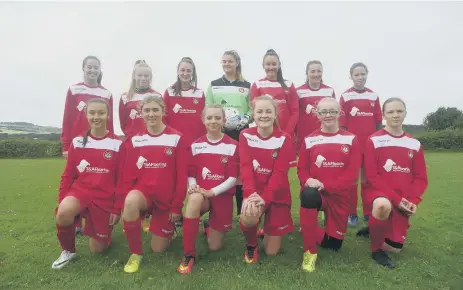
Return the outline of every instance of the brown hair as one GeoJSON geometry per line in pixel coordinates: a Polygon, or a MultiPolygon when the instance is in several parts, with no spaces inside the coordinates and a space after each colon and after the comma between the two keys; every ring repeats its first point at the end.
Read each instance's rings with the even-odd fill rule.
{"type": "Polygon", "coordinates": [[[158,96],[154,95],[146,95],[138,104],[138,108],[141,113],[142,110],[144,105],[148,103],[154,102],[158,104],[161,108],[163,115],[165,114],[165,104],[162,98],[158,96]]]}
{"type": "Polygon", "coordinates": [[[185,62],[191,64],[193,67],[193,72],[192,79],[190,83],[193,87],[193,91],[195,92],[197,88],[197,76],[196,67],[193,61],[190,57],[183,57],[179,63],[177,67],[177,78],[176,82],[170,87],[173,88],[174,96],[181,96],[182,89],[181,87],[181,83],[180,79],[178,75],[178,70],[180,66],[181,63],[185,62]]]}
{"type": "Polygon", "coordinates": [[[354,63],[351,67],[350,70],[350,74],[352,77],[353,71],[354,69],[358,67],[363,67],[368,75],[368,71],[369,72],[367,67],[364,63],[360,62],[356,62],[358,63],[354,63]]]}
{"type": "Polygon", "coordinates": [[[278,59],[279,67],[277,74],[277,80],[284,89],[286,92],[288,89],[288,88],[283,77],[282,72],[281,63],[278,55],[273,49],[269,49],[266,53],[263,58],[263,64],[264,62],[266,57],[269,56],[274,56],[278,59]]]}
{"type": "MultiPolygon", "coordinates": [[[[95,56],[89,55],[90,56],[86,56],[82,62],[82,68],[83,70],[86,64],[87,60],[92,59],[96,60],[100,66],[101,67],[101,63],[99,59],[95,56]]],[[[102,75],[101,68],[100,69],[100,73],[97,79],[98,86],[99,85],[101,85],[102,79],[102,75]]]]}
{"type": "Polygon", "coordinates": [[[254,121],[254,114],[255,106],[257,101],[269,101],[272,105],[274,108],[275,112],[275,116],[274,125],[275,125],[279,128],[280,128],[278,120],[278,105],[275,101],[273,97],[270,95],[266,94],[266,95],[259,96],[254,99],[251,103],[251,109],[252,107],[251,113],[251,117],[254,121]]]}
{"type": "MultiPolygon", "coordinates": [[[[89,99],[91,100],[87,101],[85,109],[87,114],[88,107],[90,104],[95,103],[103,104],[107,107],[106,108],[109,119],[111,115],[109,103],[105,100],[100,98],[95,98],[93,99],[89,99]]],[[[85,147],[88,141],[88,137],[91,131],[91,128],[89,128],[86,132],[83,137],[83,147],[85,147]]],[[[106,126],[106,123],[105,124],[106,126]]]]}
{"type": "Polygon", "coordinates": [[[150,70],[151,76],[150,82],[151,82],[152,76],[152,71],[150,66],[143,60],[137,60],[135,64],[132,72],[132,76],[131,83],[129,89],[127,93],[127,100],[131,100],[133,97],[135,93],[136,84],[135,77],[135,73],[137,68],[144,67],[148,68],[150,70]]]}
{"type": "Polygon", "coordinates": [[[385,100],[385,102],[383,104],[382,108],[382,112],[384,115],[386,105],[392,102],[398,102],[402,103],[406,111],[406,105],[404,101],[400,98],[396,97],[392,97],[385,100]]]}
{"type": "Polygon", "coordinates": [[[240,81],[244,81],[245,80],[242,74],[242,68],[241,59],[238,53],[234,50],[227,50],[229,51],[225,51],[223,55],[228,55],[232,56],[237,64],[235,78],[240,81]]]}
{"type": "Polygon", "coordinates": [[[203,110],[201,115],[203,120],[205,117],[205,116],[207,109],[211,109],[213,108],[220,109],[223,115],[224,120],[226,116],[225,110],[223,106],[218,104],[208,104],[210,105],[206,105],[203,110]]]}
{"type": "MultiPolygon", "coordinates": [[[[323,66],[321,62],[322,61],[316,60],[312,60],[308,62],[306,68],[305,73],[306,71],[306,83],[309,87],[309,80],[308,75],[309,67],[313,64],[317,64],[321,66],[323,69],[323,66]]],[[[320,83],[323,84],[323,79],[322,80],[321,78],[320,83]]]]}

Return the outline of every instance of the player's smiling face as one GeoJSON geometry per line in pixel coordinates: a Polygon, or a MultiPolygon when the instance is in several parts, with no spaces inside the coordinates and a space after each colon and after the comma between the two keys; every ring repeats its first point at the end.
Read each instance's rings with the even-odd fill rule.
{"type": "Polygon", "coordinates": [[[187,62],[181,62],[178,69],[178,76],[181,82],[187,84],[188,84],[191,82],[193,73],[193,65],[187,62]]]}
{"type": "Polygon", "coordinates": [[[317,113],[318,117],[321,122],[322,127],[329,128],[333,128],[333,126],[337,126],[338,125],[338,121],[340,114],[340,108],[339,104],[335,99],[331,98],[325,98],[327,99],[322,99],[319,103],[317,107],[317,113]]]}
{"type": "Polygon", "coordinates": [[[100,74],[101,74],[100,65],[99,61],[95,59],[89,58],[91,59],[86,60],[85,64],[83,68],[84,74],[84,78],[88,81],[92,82],[96,82],[100,74]]]}
{"type": "Polygon", "coordinates": [[[215,133],[220,132],[222,127],[225,123],[225,118],[223,110],[219,108],[207,108],[204,114],[203,121],[203,122],[206,128],[209,133],[215,133]]]}
{"type": "Polygon", "coordinates": [[[354,87],[359,89],[363,89],[366,83],[368,74],[365,68],[361,66],[354,68],[352,72],[351,79],[353,80],[354,86],[354,87]]]}
{"type": "Polygon", "coordinates": [[[152,76],[151,70],[147,67],[137,67],[134,73],[134,76],[136,88],[143,89],[149,88],[151,82],[152,76]]]}
{"type": "Polygon", "coordinates": [[[319,85],[321,82],[323,73],[323,69],[321,65],[319,64],[311,64],[308,69],[307,72],[308,79],[310,84],[317,85],[319,85]]]}
{"type": "Polygon", "coordinates": [[[232,75],[236,73],[237,63],[233,56],[231,55],[224,55],[222,58],[222,66],[224,73],[228,75],[232,75]]]}
{"type": "Polygon", "coordinates": [[[265,73],[266,73],[266,77],[271,80],[277,80],[277,75],[280,65],[279,61],[277,57],[273,55],[269,55],[265,57],[263,65],[265,73]]]}
{"type": "Polygon", "coordinates": [[[93,102],[95,103],[89,103],[86,110],[87,110],[87,118],[91,129],[95,129],[106,128],[106,124],[109,117],[107,109],[107,107],[105,104],[101,103],[93,102]]]}
{"type": "Polygon", "coordinates": [[[403,103],[399,101],[393,101],[391,102],[386,104],[384,109],[383,116],[384,120],[385,118],[386,124],[387,126],[393,128],[397,128],[401,127],[403,123],[406,116],[406,109],[403,103]]]}
{"type": "Polygon", "coordinates": [[[256,125],[260,128],[267,128],[272,127],[276,119],[276,112],[274,107],[271,101],[265,100],[259,100],[255,102],[255,104],[253,114],[256,125]]]}
{"type": "Polygon", "coordinates": [[[147,126],[154,127],[158,126],[162,121],[163,111],[160,105],[156,102],[147,102],[149,103],[144,104],[141,111],[143,119],[144,119],[147,125],[147,126]]]}

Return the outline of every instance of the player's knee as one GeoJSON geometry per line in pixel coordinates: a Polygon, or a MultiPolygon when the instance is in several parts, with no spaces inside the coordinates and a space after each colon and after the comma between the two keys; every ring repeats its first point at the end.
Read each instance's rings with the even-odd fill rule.
{"type": "Polygon", "coordinates": [[[301,204],[301,208],[302,207],[309,209],[317,209],[319,210],[321,208],[322,202],[320,194],[317,189],[308,187],[304,188],[300,195],[301,204]]]}
{"type": "Polygon", "coordinates": [[[264,248],[264,251],[267,256],[275,256],[279,253],[279,249],[281,248],[277,247],[268,247],[268,246],[264,248]]]}
{"type": "Polygon", "coordinates": [[[188,208],[193,209],[200,209],[202,204],[204,200],[204,196],[202,194],[198,193],[194,193],[188,196],[188,201],[187,210],[188,208]]]}
{"type": "Polygon", "coordinates": [[[387,198],[383,197],[378,197],[373,201],[373,205],[372,214],[376,219],[380,220],[384,220],[388,219],[392,209],[392,206],[390,202],[387,198]]]}
{"type": "Polygon", "coordinates": [[[259,221],[259,219],[258,217],[248,216],[246,216],[243,212],[240,217],[240,223],[247,227],[251,227],[257,225],[259,221]]]}
{"type": "Polygon", "coordinates": [[[218,251],[222,249],[223,247],[223,242],[221,241],[214,241],[210,240],[209,242],[208,240],[208,244],[209,250],[214,251],[218,251]]]}
{"type": "Polygon", "coordinates": [[[151,246],[152,251],[155,253],[164,253],[166,250],[168,246],[169,245],[160,244],[156,244],[152,243],[151,246]]]}
{"type": "Polygon", "coordinates": [[[67,226],[71,225],[74,221],[74,215],[68,210],[59,208],[57,213],[56,216],[56,223],[61,226],[67,226]]]}
{"type": "Polygon", "coordinates": [[[124,212],[127,211],[131,212],[134,211],[138,211],[139,209],[139,199],[138,192],[134,191],[130,191],[132,192],[129,192],[124,202],[124,212]]]}
{"type": "Polygon", "coordinates": [[[91,239],[90,242],[89,247],[91,252],[96,254],[98,253],[102,253],[106,249],[108,245],[105,243],[104,243],[91,239]]]}

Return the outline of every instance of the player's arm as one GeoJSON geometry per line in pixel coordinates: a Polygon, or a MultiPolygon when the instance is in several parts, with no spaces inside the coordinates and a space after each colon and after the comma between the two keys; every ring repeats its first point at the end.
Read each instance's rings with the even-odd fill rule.
{"type": "Polygon", "coordinates": [[[253,160],[250,151],[247,141],[242,131],[240,134],[239,143],[239,164],[240,164],[239,168],[243,185],[243,198],[247,198],[252,194],[257,191],[254,180],[254,176],[252,160],[253,160]]]}
{"type": "Polygon", "coordinates": [[[339,101],[341,110],[340,112],[339,125],[342,129],[347,130],[348,130],[347,126],[348,110],[347,105],[344,99],[343,95],[342,94],[339,101]]]}
{"type": "Polygon", "coordinates": [[[306,147],[306,141],[304,138],[303,141],[300,145],[299,152],[299,159],[297,163],[297,173],[300,184],[301,187],[304,188],[307,180],[311,178],[310,169],[310,147],[308,150],[306,147]]]}
{"type": "Polygon", "coordinates": [[[113,115],[114,117],[113,110],[113,97],[111,93],[109,100],[108,101],[110,110],[109,115],[109,117],[107,121],[107,128],[109,132],[114,133],[114,120],[113,115]]]}
{"type": "Polygon", "coordinates": [[[121,130],[122,130],[125,136],[127,136],[126,128],[128,116],[129,114],[125,105],[123,101],[123,96],[122,94],[119,104],[119,117],[121,130]]]}
{"type": "Polygon", "coordinates": [[[72,141],[72,122],[74,119],[74,111],[75,109],[74,98],[72,94],[71,88],[69,88],[67,92],[65,103],[65,107],[63,116],[62,129],[61,139],[62,145],[62,151],[64,152],[68,151],[70,144],[72,141]]]}
{"type": "Polygon", "coordinates": [[[185,143],[183,135],[179,141],[177,145],[176,160],[176,182],[174,195],[172,200],[171,211],[172,213],[181,214],[181,211],[184,205],[183,203],[185,199],[187,190],[188,168],[188,147],[185,143]]]}
{"type": "Polygon", "coordinates": [[[361,162],[361,154],[357,137],[354,137],[352,141],[352,145],[350,149],[348,164],[340,175],[334,176],[323,183],[324,185],[324,189],[329,193],[336,193],[343,192],[353,187],[357,183],[358,175],[360,170],[361,162]]]}
{"type": "Polygon", "coordinates": [[[250,103],[252,103],[255,98],[261,95],[260,90],[257,85],[255,81],[251,86],[250,93],[250,103]]]}
{"type": "Polygon", "coordinates": [[[165,93],[164,91],[163,99],[165,107],[165,115],[163,119],[165,124],[168,125],[170,125],[169,121],[169,117],[170,107],[169,100],[170,98],[168,90],[170,89],[166,89],[165,93]]]}
{"type": "Polygon", "coordinates": [[[364,162],[364,166],[365,174],[367,182],[371,184],[373,188],[383,193],[397,208],[402,199],[403,198],[387,185],[387,184],[383,179],[380,174],[380,167],[374,146],[373,141],[369,138],[368,138],[365,145],[364,162]]]}
{"type": "Polygon", "coordinates": [[[228,159],[226,164],[225,173],[225,177],[227,177],[227,179],[225,180],[220,184],[211,189],[215,196],[217,196],[226,192],[235,187],[237,179],[238,173],[238,166],[237,161],[238,157],[238,146],[236,146],[233,155],[227,157],[228,159]]]}
{"type": "Polygon", "coordinates": [[[380,103],[379,98],[378,96],[375,101],[374,116],[376,124],[376,129],[378,130],[382,128],[382,112],[380,103]]]}
{"type": "Polygon", "coordinates": [[[290,163],[293,159],[293,153],[294,151],[292,147],[293,140],[287,135],[275,161],[273,171],[269,180],[261,196],[264,200],[266,204],[271,201],[275,199],[275,195],[284,183],[284,179],[287,178],[290,163]]]}
{"type": "Polygon", "coordinates": [[[289,109],[289,113],[290,115],[286,126],[287,127],[282,130],[293,136],[294,135],[295,129],[296,126],[299,120],[299,100],[297,92],[294,86],[294,84],[290,84],[292,85],[288,88],[287,99],[287,101],[289,109]]]}
{"type": "Polygon", "coordinates": [[[65,169],[61,177],[61,179],[59,189],[59,202],[61,202],[67,194],[69,190],[74,182],[78,177],[78,172],[76,166],[77,166],[74,155],[75,155],[75,149],[72,143],[71,144],[68,149],[68,159],[66,163],[65,169]]]}
{"type": "Polygon", "coordinates": [[[137,179],[137,169],[136,165],[138,156],[140,156],[138,153],[139,149],[134,147],[132,143],[132,139],[130,138],[125,140],[121,146],[119,162],[118,187],[116,193],[115,209],[120,212],[122,210],[125,200],[126,196],[136,183],[137,179]]]}
{"type": "Polygon", "coordinates": [[[112,168],[112,170],[114,177],[114,191],[113,202],[113,206],[111,210],[111,213],[119,215],[121,214],[120,208],[117,208],[116,205],[118,194],[119,186],[118,188],[119,182],[120,177],[121,179],[122,170],[121,172],[122,166],[121,168],[122,164],[121,159],[123,143],[119,146],[119,150],[118,152],[114,152],[115,157],[114,164],[114,168],[112,168]]]}
{"type": "Polygon", "coordinates": [[[410,197],[409,201],[417,205],[422,201],[421,198],[427,188],[428,184],[428,180],[426,164],[423,149],[420,145],[420,148],[413,160],[413,167],[412,172],[413,176],[413,180],[411,188],[410,197]]]}
{"type": "Polygon", "coordinates": [[[206,92],[205,97],[205,101],[206,105],[211,105],[215,103],[214,97],[212,89],[212,83],[209,83],[209,85],[206,92]]]}

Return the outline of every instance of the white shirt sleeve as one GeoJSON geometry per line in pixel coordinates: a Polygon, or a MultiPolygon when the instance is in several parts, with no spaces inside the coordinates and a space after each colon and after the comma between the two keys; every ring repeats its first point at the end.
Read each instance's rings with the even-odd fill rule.
{"type": "Polygon", "coordinates": [[[219,195],[227,191],[233,187],[234,186],[235,186],[237,179],[234,177],[229,177],[228,179],[223,182],[219,185],[211,189],[214,192],[215,196],[219,195]]]}
{"type": "Polygon", "coordinates": [[[188,184],[189,186],[197,184],[197,182],[195,178],[193,177],[188,177],[188,184]]]}

